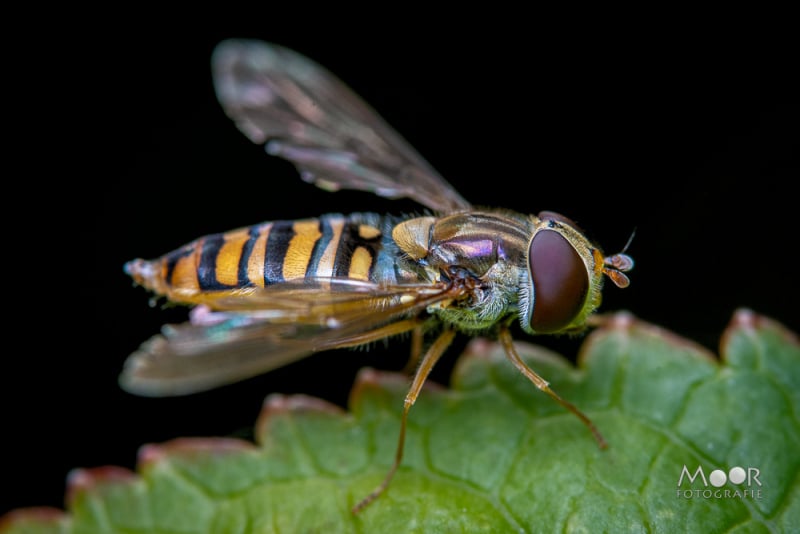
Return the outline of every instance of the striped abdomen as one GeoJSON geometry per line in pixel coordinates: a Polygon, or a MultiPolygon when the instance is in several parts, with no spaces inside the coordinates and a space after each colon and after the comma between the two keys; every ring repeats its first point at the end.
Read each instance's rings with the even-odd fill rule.
{"type": "Polygon", "coordinates": [[[370,213],[357,213],[349,215],[329,214],[318,218],[290,221],[273,221],[224,233],[205,236],[159,258],[151,261],[137,259],[126,264],[125,270],[138,283],[157,293],[177,302],[190,303],[203,303],[210,294],[218,297],[220,292],[234,293],[243,288],[259,287],[294,279],[318,277],[343,277],[361,280],[394,281],[394,256],[396,248],[389,237],[394,221],[391,217],[370,213]]]}

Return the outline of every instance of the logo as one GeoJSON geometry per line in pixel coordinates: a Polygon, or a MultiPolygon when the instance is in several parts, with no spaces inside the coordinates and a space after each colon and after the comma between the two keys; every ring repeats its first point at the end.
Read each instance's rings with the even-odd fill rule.
{"type": "Polygon", "coordinates": [[[698,465],[693,472],[684,464],[678,479],[676,494],[677,498],[684,499],[700,498],[707,499],[762,499],[760,474],[760,469],[753,467],[744,468],[736,465],[726,472],[721,469],[714,469],[706,476],[702,466],[698,465]]]}

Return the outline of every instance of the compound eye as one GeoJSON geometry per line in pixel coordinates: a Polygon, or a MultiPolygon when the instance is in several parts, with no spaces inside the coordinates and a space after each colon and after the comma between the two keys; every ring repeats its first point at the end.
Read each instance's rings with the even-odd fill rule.
{"type": "Polygon", "coordinates": [[[546,333],[557,332],[571,323],[583,308],[589,287],[589,277],[584,263],[574,247],[559,233],[549,230],[541,230],[534,237],[530,245],[528,260],[533,289],[533,310],[530,325],[535,332],[546,333]]]}

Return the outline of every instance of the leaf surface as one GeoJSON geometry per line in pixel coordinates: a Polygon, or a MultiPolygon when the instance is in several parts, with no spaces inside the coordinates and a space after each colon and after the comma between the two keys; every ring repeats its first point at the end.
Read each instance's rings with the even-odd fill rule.
{"type": "Polygon", "coordinates": [[[393,461],[407,377],[367,369],[361,372],[351,395],[350,413],[312,397],[269,395],[256,427],[257,444],[226,438],[182,439],[141,448],[137,473],[111,467],[75,470],[69,478],[67,512],[44,509],[19,510],[0,519],[0,532],[532,532],[561,530],[573,532],[622,531],[787,532],[800,525],[800,347],[797,336],[778,323],[747,310],[738,310],[722,338],[719,358],[689,341],[623,313],[610,317],[584,341],[577,370],[561,357],[534,345],[518,343],[520,355],[562,395],[591,417],[610,444],[601,451],[583,424],[522,377],[506,359],[500,346],[475,339],[457,364],[450,389],[427,387],[412,410],[404,460],[388,491],[356,517],[349,509],[379,484],[393,461]]]}

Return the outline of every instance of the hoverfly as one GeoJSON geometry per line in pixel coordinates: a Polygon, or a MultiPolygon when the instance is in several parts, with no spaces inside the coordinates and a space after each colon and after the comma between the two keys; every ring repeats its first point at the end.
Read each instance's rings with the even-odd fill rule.
{"type": "Polygon", "coordinates": [[[623,253],[606,257],[569,218],[550,211],[531,216],[500,209],[475,209],[362,100],[323,67],[289,49],[257,41],[231,40],[219,44],[212,57],[214,88],[225,111],[254,143],[265,144],[267,153],[287,159],[297,167],[303,179],[329,191],[344,188],[370,191],[382,197],[413,199],[434,214],[406,217],[373,213],[329,214],[303,220],[275,221],[202,237],[155,260],[135,259],[124,266],[135,282],[170,301],[193,306],[188,323],[166,326],[128,358],[121,377],[122,387],[136,394],[154,396],[180,395],[210,389],[274,369],[318,351],[360,345],[403,333],[412,333],[412,361],[418,364],[404,402],[398,444],[393,465],[380,485],[353,508],[355,514],[385,491],[401,462],[408,414],[432,368],[458,333],[496,335],[511,362],[535,385],[581,419],[603,448],[606,442],[589,418],[549,388],[548,383],[524,363],[513,346],[509,328],[516,320],[529,335],[580,332],[599,305],[604,277],[625,288],[634,261],[623,253]],[[423,352],[425,333],[437,336],[423,352]]]}

